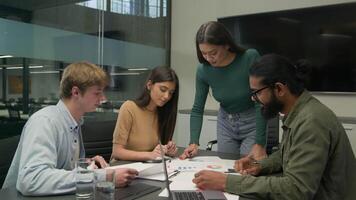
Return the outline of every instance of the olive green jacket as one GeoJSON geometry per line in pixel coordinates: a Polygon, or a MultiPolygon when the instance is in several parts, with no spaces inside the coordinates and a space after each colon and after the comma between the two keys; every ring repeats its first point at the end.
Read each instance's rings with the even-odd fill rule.
{"type": "Polygon", "coordinates": [[[288,115],[283,120],[283,138],[281,143],[280,150],[260,162],[262,168],[261,175],[276,173],[281,173],[281,176],[260,176],[256,177],[248,175],[244,176],[229,175],[226,184],[226,191],[240,195],[251,195],[262,199],[295,200],[307,200],[311,199],[320,200],[347,200],[356,199],[356,161],[350,143],[343,127],[333,112],[306,91],[304,91],[288,115]]]}

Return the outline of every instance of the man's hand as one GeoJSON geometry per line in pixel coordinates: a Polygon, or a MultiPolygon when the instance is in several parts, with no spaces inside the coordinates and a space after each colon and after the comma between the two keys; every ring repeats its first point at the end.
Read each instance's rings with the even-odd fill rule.
{"type": "Polygon", "coordinates": [[[109,165],[102,156],[97,155],[92,158],[90,159],[93,161],[94,161],[96,166],[93,168],[104,168],[109,166],[109,165]]]}
{"type": "Polygon", "coordinates": [[[166,144],[168,145],[165,145],[167,149],[167,153],[166,153],[168,156],[175,157],[178,151],[178,148],[177,148],[175,143],[172,141],[170,141],[166,144]]]}
{"type": "Polygon", "coordinates": [[[257,175],[259,174],[261,170],[261,166],[260,165],[256,160],[252,158],[247,156],[248,157],[245,157],[236,161],[234,167],[236,171],[243,175],[247,175],[248,174],[253,175],[257,175]]]}
{"type": "Polygon", "coordinates": [[[267,157],[266,149],[261,145],[259,144],[254,144],[248,156],[254,158],[256,160],[261,160],[267,157]]]}
{"type": "Polygon", "coordinates": [[[115,186],[118,187],[124,187],[131,183],[133,179],[135,179],[138,174],[138,171],[134,169],[126,168],[119,168],[115,169],[115,186]]]}
{"type": "Polygon", "coordinates": [[[196,144],[190,144],[179,157],[180,159],[184,160],[184,159],[193,157],[197,155],[198,153],[198,147],[200,147],[196,144]]]}
{"type": "Polygon", "coordinates": [[[202,170],[195,174],[195,177],[192,182],[196,184],[198,188],[205,190],[205,189],[214,190],[224,191],[226,186],[227,175],[223,173],[214,171],[206,170],[202,170]]]}

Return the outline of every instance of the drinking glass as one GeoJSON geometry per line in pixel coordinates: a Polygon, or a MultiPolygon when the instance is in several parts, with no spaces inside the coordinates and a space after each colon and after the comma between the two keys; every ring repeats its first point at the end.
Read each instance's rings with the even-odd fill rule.
{"type": "Polygon", "coordinates": [[[115,170],[111,169],[99,169],[95,170],[95,199],[106,200],[114,200],[115,194],[115,170]]]}
{"type": "Polygon", "coordinates": [[[94,189],[94,172],[91,166],[92,162],[90,159],[82,158],[77,160],[76,165],[76,198],[79,199],[93,199],[94,189]]]}

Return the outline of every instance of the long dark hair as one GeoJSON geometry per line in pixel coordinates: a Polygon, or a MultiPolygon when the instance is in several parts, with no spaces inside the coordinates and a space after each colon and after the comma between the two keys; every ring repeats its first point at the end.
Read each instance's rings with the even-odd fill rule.
{"type": "Polygon", "coordinates": [[[229,47],[229,51],[235,53],[243,53],[247,50],[246,49],[237,45],[234,41],[230,33],[222,23],[214,21],[210,21],[201,25],[196,34],[196,50],[198,59],[200,63],[209,64],[209,63],[203,56],[200,50],[199,45],[199,44],[206,43],[214,45],[228,45],[229,47]]]}
{"type": "Polygon", "coordinates": [[[150,102],[151,98],[150,96],[150,92],[147,87],[147,83],[150,81],[154,84],[158,82],[162,82],[171,81],[175,83],[176,87],[171,99],[162,107],[157,107],[158,115],[158,125],[159,129],[158,133],[162,144],[167,144],[172,138],[176,123],[177,111],[179,92],[179,81],[177,76],[174,70],[168,67],[161,66],[153,69],[148,76],[148,77],[141,93],[138,98],[134,101],[139,107],[143,108],[147,106],[150,102]]]}
{"type": "Polygon", "coordinates": [[[259,60],[252,65],[249,72],[250,76],[253,76],[262,78],[261,83],[267,86],[272,86],[276,83],[279,82],[283,84],[287,85],[291,93],[298,96],[304,91],[305,87],[309,80],[310,71],[311,67],[310,62],[304,59],[302,60],[298,60],[295,64],[287,58],[280,55],[274,54],[267,54],[262,56],[259,60]]]}

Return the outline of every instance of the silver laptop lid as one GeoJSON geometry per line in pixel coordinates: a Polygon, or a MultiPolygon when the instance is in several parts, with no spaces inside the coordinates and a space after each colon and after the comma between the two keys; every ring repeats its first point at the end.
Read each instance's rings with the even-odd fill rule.
{"type": "Polygon", "coordinates": [[[165,178],[166,187],[168,194],[168,198],[170,199],[172,198],[171,194],[171,190],[170,189],[168,175],[166,163],[165,156],[162,145],[160,140],[159,139],[160,152],[163,165],[163,169],[165,178]]]}

